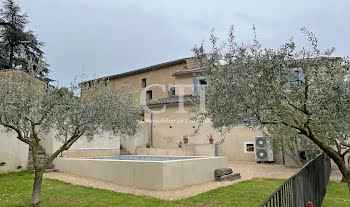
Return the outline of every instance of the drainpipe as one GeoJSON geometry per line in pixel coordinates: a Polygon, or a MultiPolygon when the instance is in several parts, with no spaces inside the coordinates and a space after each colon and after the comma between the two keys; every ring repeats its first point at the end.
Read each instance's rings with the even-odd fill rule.
{"type": "Polygon", "coordinates": [[[218,152],[219,148],[218,150],[219,144],[217,143],[215,143],[215,156],[218,156],[219,153],[218,152]]]}
{"type": "Polygon", "coordinates": [[[150,113],[150,117],[151,121],[150,126],[150,144],[153,149],[153,113],[150,113]]]}

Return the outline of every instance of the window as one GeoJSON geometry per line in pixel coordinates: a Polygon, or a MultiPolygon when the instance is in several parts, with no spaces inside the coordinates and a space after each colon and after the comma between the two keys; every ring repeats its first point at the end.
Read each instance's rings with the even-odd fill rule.
{"type": "Polygon", "coordinates": [[[296,69],[294,72],[294,84],[296,85],[300,85],[305,82],[305,75],[303,70],[301,69],[296,69]]]}
{"type": "Polygon", "coordinates": [[[200,79],[199,81],[199,85],[202,86],[206,86],[207,85],[207,81],[204,79],[200,79]]]}
{"type": "Polygon", "coordinates": [[[194,81],[194,94],[198,94],[202,91],[204,91],[206,86],[208,86],[208,82],[206,78],[204,77],[200,77],[198,78],[194,78],[193,83],[194,81]]]}
{"type": "Polygon", "coordinates": [[[151,100],[152,98],[152,90],[150,90],[146,92],[146,98],[147,100],[151,100]]]}
{"type": "Polygon", "coordinates": [[[255,149],[254,142],[244,142],[244,152],[247,153],[254,153],[255,151],[255,149]]]}
{"type": "Polygon", "coordinates": [[[175,87],[171,87],[168,92],[169,98],[171,96],[175,96],[175,87]]]}
{"type": "Polygon", "coordinates": [[[145,77],[143,80],[142,78],[142,88],[145,88],[147,86],[146,79],[145,77]]]}

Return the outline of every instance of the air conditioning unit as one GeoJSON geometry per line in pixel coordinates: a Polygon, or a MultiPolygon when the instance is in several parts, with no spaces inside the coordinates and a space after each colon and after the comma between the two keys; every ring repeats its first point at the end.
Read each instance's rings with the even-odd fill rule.
{"type": "Polygon", "coordinates": [[[266,139],[267,138],[261,137],[255,137],[255,152],[256,162],[260,163],[261,162],[270,162],[268,163],[274,162],[273,151],[271,146],[266,139]]]}

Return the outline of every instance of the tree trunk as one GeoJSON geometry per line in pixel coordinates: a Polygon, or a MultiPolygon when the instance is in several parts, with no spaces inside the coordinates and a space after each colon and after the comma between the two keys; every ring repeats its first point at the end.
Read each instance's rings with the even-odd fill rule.
{"type": "Polygon", "coordinates": [[[10,51],[9,64],[9,68],[7,69],[13,69],[14,54],[14,48],[11,44],[10,47],[10,51]]]}
{"type": "Polygon", "coordinates": [[[32,207],[38,207],[40,206],[41,196],[41,191],[43,176],[43,172],[35,172],[35,176],[33,188],[31,204],[32,207]]]}
{"type": "Polygon", "coordinates": [[[346,184],[347,182],[349,192],[350,194],[350,168],[347,167],[344,161],[341,156],[340,156],[330,147],[329,147],[322,149],[322,147],[320,147],[335,163],[338,167],[342,175],[342,180],[344,180],[346,184]]]}
{"type": "Polygon", "coordinates": [[[313,141],[316,145],[320,147],[320,149],[328,155],[334,162],[338,167],[340,171],[348,186],[349,194],[350,192],[350,169],[346,166],[344,158],[344,156],[342,156],[340,152],[336,152],[332,147],[322,140],[314,135],[310,129],[309,127],[309,132],[303,131],[302,132],[313,141]]]}
{"type": "Polygon", "coordinates": [[[341,182],[347,183],[348,189],[350,194],[350,177],[348,173],[348,175],[344,175],[343,173],[342,181],[341,182]]]}
{"type": "Polygon", "coordinates": [[[349,174],[346,174],[342,173],[342,178],[341,182],[346,183],[348,186],[349,194],[350,192],[350,168],[347,169],[348,173],[349,174]]]}
{"type": "MultiPolygon", "coordinates": [[[[341,182],[345,183],[349,183],[347,181],[346,175],[345,177],[342,173],[342,178],[341,182]]],[[[348,168],[349,173],[350,172],[350,168],[348,168]]]]}

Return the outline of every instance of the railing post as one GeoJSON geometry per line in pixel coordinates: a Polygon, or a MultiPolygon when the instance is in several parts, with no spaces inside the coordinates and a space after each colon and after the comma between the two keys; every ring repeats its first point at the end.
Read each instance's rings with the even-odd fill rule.
{"type": "Polygon", "coordinates": [[[278,203],[279,205],[277,206],[283,206],[281,205],[282,201],[281,203],[282,200],[281,197],[281,193],[282,187],[280,191],[278,191],[278,203]]]}

